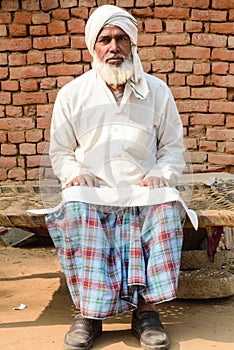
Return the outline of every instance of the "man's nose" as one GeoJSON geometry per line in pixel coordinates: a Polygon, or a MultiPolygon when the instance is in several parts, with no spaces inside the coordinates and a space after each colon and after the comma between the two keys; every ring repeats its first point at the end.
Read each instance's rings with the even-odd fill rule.
{"type": "Polygon", "coordinates": [[[119,48],[118,43],[116,39],[112,39],[110,43],[110,51],[113,52],[118,52],[119,50],[119,48]]]}

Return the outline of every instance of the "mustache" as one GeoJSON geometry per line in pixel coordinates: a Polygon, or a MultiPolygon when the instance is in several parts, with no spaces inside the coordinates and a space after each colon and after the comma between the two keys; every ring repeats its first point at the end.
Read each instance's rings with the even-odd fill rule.
{"type": "Polygon", "coordinates": [[[104,62],[106,62],[110,59],[121,59],[125,60],[127,58],[125,56],[121,54],[116,54],[118,55],[108,55],[104,57],[104,62]]]}

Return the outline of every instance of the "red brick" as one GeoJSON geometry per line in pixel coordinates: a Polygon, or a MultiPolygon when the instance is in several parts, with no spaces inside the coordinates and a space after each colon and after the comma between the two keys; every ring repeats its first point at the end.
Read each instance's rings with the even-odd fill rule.
{"type": "Polygon", "coordinates": [[[2,81],[1,86],[3,91],[17,91],[19,87],[19,85],[18,81],[12,81],[6,80],[8,81],[2,81]]]}
{"type": "Polygon", "coordinates": [[[208,10],[192,10],[191,19],[196,21],[209,21],[222,22],[226,21],[227,17],[227,12],[225,11],[221,11],[206,9],[208,10]]]}
{"type": "Polygon", "coordinates": [[[185,100],[183,101],[177,100],[176,103],[180,112],[182,113],[189,112],[193,112],[191,111],[198,112],[207,112],[208,110],[208,101],[206,100],[185,100]]]}
{"type": "Polygon", "coordinates": [[[60,76],[62,77],[58,77],[57,80],[58,88],[60,88],[68,83],[74,79],[74,77],[72,76],[60,76]]]}
{"type": "Polygon", "coordinates": [[[194,74],[201,75],[206,75],[210,73],[210,63],[194,63],[194,74]]]}
{"type": "Polygon", "coordinates": [[[55,101],[57,96],[58,91],[49,91],[48,94],[48,101],[49,103],[53,103],[53,105],[55,101]]]}
{"type": "Polygon", "coordinates": [[[19,151],[21,155],[29,155],[36,154],[36,145],[32,143],[23,143],[19,145],[19,151]]]}
{"type": "Polygon", "coordinates": [[[169,79],[168,83],[170,86],[175,85],[180,86],[185,85],[185,75],[181,73],[174,73],[169,75],[169,79]]]}
{"type": "Polygon", "coordinates": [[[8,64],[8,58],[7,53],[0,53],[0,66],[3,66],[8,64]]]}
{"type": "Polygon", "coordinates": [[[61,47],[65,47],[69,46],[69,37],[67,36],[53,36],[51,37],[34,38],[33,41],[33,47],[36,49],[44,50],[45,49],[52,49],[61,47]]]}
{"type": "Polygon", "coordinates": [[[26,25],[22,24],[13,24],[9,25],[9,32],[10,36],[14,37],[18,37],[27,36],[27,29],[26,25]]]}
{"type": "Polygon", "coordinates": [[[202,22],[199,22],[187,21],[185,25],[185,28],[186,32],[193,32],[191,33],[198,32],[202,32],[203,26],[202,22]]]}
{"type": "Polygon", "coordinates": [[[17,0],[2,0],[1,2],[1,6],[2,10],[11,11],[15,11],[19,9],[19,1],[17,0]]]}
{"type": "Polygon", "coordinates": [[[7,29],[6,25],[0,25],[0,37],[4,37],[5,36],[6,38],[7,34],[7,29]]]}
{"type": "Polygon", "coordinates": [[[77,50],[70,50],[66,51],[66,49],[63,53],[64,55],[64,62],[80,62],[81,58],[81,52],[77,50]]]}
{"type": "Polygon", "coordinates": [[[191,158],[192,163],[201,163],[201,164],[207,161],[207,153],[205,152],[201,152],[201,151],[199,152],[189,152],[190,160],[191,158]]]}
{"type": "Polygon", "coordinates": [[[145,7],[154,5],[154,1],[152,0],[136,0],[136,7],[145,7]]]}
{"type": "Polygon", "coordinates": [[[216,48],[212,50],[212,57],[211,55],[212,60],[230,61],[234,61],[234,50],[220,49],[216,48]]]}
{"type": "Polygon", "coordinates": [[[234,32],[234,23],[230,23],[226,22],[228,23],[211,23],[210,26],[210,32],[218,33],[223,34],[233,34],[234,32]]]}
{"type": "Polygon", "coordinates": [[[45,129],[46,128],[50,128],[51,121],[51,117],[50,119],[48,116],[46,117],[37,118],[37,128],[45,129]]]}
{"type": "Polygon", "coordinates": [[[157,35],[156,40],[156,45],[163,46],[171,46],[182,45],[186,45],[190,43],[190,38],[189,34],[185,33],[181,34],[172,34],[166,35],[168,34],[157,35]]]}
{"type": "Polygon", "coordinates": [[[37,109],[35,105],[27,105],[23,107],[24,112],[24,116],[31,117],[36,115],[36,111],[37,109]]]}
{"type": "Polygon", "coordinates": [[[54,50],[52,51],[48,51],[46,54],[46,62],[49,63],[59,63],[63,61],[63,52],[59,50],[54,50]]]}
{"type": "Polygon", "coordinates": [[[194,137],[201,138],[205,136],[205,127],[203,126],[197,125],[193,127],[189,127],[189,135],[190,137],[194,137]]]}
{"type": "Polygon", "coordinates": [[[48,24],[47,26],[49,35],[63,34],[66,33],[66,29],[65,22],[63,21],[58,21],[58,20],[48,24]]]}
{"type": "Polygon", "coordinates": [[[228,36],[228,47],[230,48],[234,48],[234,36],[230,36],[229,38],[228,36]]]}
{"type": "Polygon", "coordinates": [[[42,12],[38,13],[33,13],[32,16],[32,23],[36,25],[45,24],[50,23],[50,15],[49,13],[45,13],[42,12]]]}
{"type": "Polygon", "coordinates": [[[232,153],[233,155],[234,151],[234,142],[226,142],[226,152],[228,153],[232,153]]]}
{"type": "MultiPolygon", "coordinates": [[[[142,65],[144,72],[148,73],[151,72],[151,63],[149,62],[144,62],[146,61],[142,62],[142,65]]],[[[84,72],[86,72],[85,68],[86,69],[85,67],[84,67],[84,72]]]]}
{"type": "Polygon", "coordinates": [[[52,116],[53,106],[53,105],[48,104],[46,105],[38,105],[37,108],[37,116],[42,117],[50,117],[52,116]]]}
{"type": "Polygon", "coordinates": [[[89,52],[88,50],[83,50],[82,53],[82,60],[85,62],[91,62],[92,61],[92,57],[89,52]]]}
{"type": "Polygon", "coordinates": [[[184,138],[184,142],[186,149],[197,149],[197,142],[196,138],[184,138]]]}
{"type": "Polygon", "coordinates": [[[27,171],[26,177],[27,175],[27,180],[37,180],[43,176],[43,169],[39,168],[37,168],[35,169],[27,170],[26,173],[27,171]]]}
{"type": "MultiPolygon", "coordinates": [[[[61,8],[69,8],[78,6],[78,1],[76,0],[60,0],[60,4],[61,8]]],[[[79,5],[81,2],[82,1],[79,1],[79,5]]]]}
{"type": "Polygon", "coordinates": [[[161,18],[161,19],[165,18],[180,19],[185,19],[189,18],[190,12],[190,10],[185,8],[163,7],[159,7],[154,9],[154,16],[157,18],[161,18]]]}
{"type": "Polygon", "coordinates": [[[2,131],[0,131],[0,144],[6,143],[7,139],[6,133],[2,131]]]}
{"type": "Polygon", "coordinates": [[[28,52],[27,57],[27,63],[30,65],[38,63],[45,63],[45,56],[44,52],[43,52],[36,50],[32,50],[28,52]]]}
{"type": "Polygon", "coordinates": [[[195,114],[191,114],[190,121],[190,125],[210,125],[219,126],[223,126],[225,121],[225,115],[223,114],[211,114],[193,113],[195,114]]]}
{"type": "Polygon", "coordinates": [[[27,25],[31,24],[32,17],[32,13],[30,12],[25,12],[21,11],[19,12],[15,12],[14,15],[14,23],[19,24],[23,24],[27,25]]]}
{"type": "Polygon", "coordinates": [[[26,65],[26,54],[14,53],[9,55],[9,65],[12,66],[22,66],[26,65]]]}
{"type": "Polygon", "coordinates": [[[83,73],[83,69],[82,65],[75,64],[73,65],[68,65],[62,64],[64,65],[57,65],[49,66],[48,69],[48,76],[59,76],[64,75],[62,76],[72,75],[76,75],[74,76],[80,75],[83,73]]]}
{"type": "Polygon", "coordinates": [[[18,151],[16,145],[12,144],[2,144],[1,147],[1,155],[5,156],[16,155],[18,154],[18,151]]]}
{"type": "Polygon", "coordinates": [[[204,151],[211,152],[213,151],[214,153],[217,149],[217,146],[215,141],[212,141],[200,140],[199,148],[204,151]]]}
{"type": "MultiPolygon", "coordinates": [[[[66,20],[70,19],[70,17],[69,10],[63,9],[57,9],[52,11],[52,17],[57,20],[66,20]]],[[[88,9],[86,9],[87,11],[88,13],[88,9]]]]}
{"type": "Polygon", "coordinates": [[[234,165],[234,155],[220,154],[208,154],[208,162],[212,164],[223,165],[225,166],[230,165],[234,165]]]}
{"type": "Polygon", "coordinates": [[[35,77],[33,78],[40,77],[45,77],[46,75],[46,68],[43,66],[28,66],[24,67],[10,68],[10,78],[13,79],[25,79],[35,77]]]}
{"type": "Polygon", "coordinates": [[[219,74],[227,74],[229,69],[229,64],[226,62],[216,62],[212,63],[212,73],[219,74]]]}
{"type": "Polygon", "coordinates": [[[9,131],[8,134],[8,138],[9,142],[14,143],[20,143],[25,142],[25,140],[24,131],[9,131]]]}
{"type": "Polygon", "coordinates": [[[234,3],[233,5],[233,0],[212,0],[212,7],[216,9],[233,9],[234,3]]]}
{"type": "Polygon", "coordinates": [[[234,116],[232,115],[227,115],[226,118],[226,127],[229,128],[234,128],[234,116]]]}
{"type": "Polygon", "coordinates": [[[33,36],[46,36],[47,34],[47,29],[46,25],[38,25],[34,26],[30,26],[29,31],[30,31],[30,35],[33,36]]]}
{"type": "Polygon", "coordinates": [[[0,79],[7,79],[8,77],[8,68],[6,67],[0,67],[0,79]]]}
{"type": "Polygon", "coordinates": [[[177,7],[200,8],[208,8],[209,6],[209,0],[174,0],[173,5],[177,7]]]}
{"type": "Polygon", "coordinates": [[[165,59],[165,60],[174,58],[171,48],[161,47],[155,47],[153,48],[140,48],[139,50],[139,54],[142,60],[151,61],[157,60],[160,59],[165,59]]]}
{"type": "Polygon", "coordinates": [[[84,19],[87,19],[88,17],[88,8],[84,7],[80,7],[80,6],[76,8],[72,8],[71,10],[71,14],[72,16],[84,19]]]}
{"type": "Polygon", "coordinates": [[[172,0],[155,0],[155,5],[163,6],[172,5],[172,0]]]}
{"type": "Polygon", "coordinates": [[[26,134],[26,142],[37,142],[41,141],[43,137],[43,133],[42,130],[35,129],[33,130],[27,131],[26,134]]]}
{"type": "Polygon", "coordinates": [[[185,87],[177,86],[172,86],[171,89],[173,95],[175,99],[180,99],[189,98],[190,96],[190,88],[186,86],[187,87],[183,86],[185,87]]]}
{"type": "Polygon", "coordinates": [[[163,30],[162,24],[162,20],[156,18],[154,19],[146,19],[145,24],[145,30],[146,34],[148,32],[162,32],[163,30]]]}
{"type": "Polygon", "coordinates": [[[39,0],[22,0],[22,9],[28,11],[35,11],[40,10],[40,7],[39,0]]]}
{"type": "Polygon", "coordinates": [[[31,168],[38,167],[42,165],[41,162],[42,158],[41,155],[28,155],[26,158],[27,168],[31,168]]]}
{"type": "Polygon", "coordinates": [[[34,92],[28,93],[24,92],[26,93],[14,94],[13,97],[13,104],[16,105],[22,105],[35,104],[39,103],[40,104],[47,103],[47,97],[45,93],[39,92],[34,92]]]}
{"type": "Polygon", "coordinates": [[[37,154],[44,154],[42,155],[48,154],[49,150],[49,146],[48,142],[42,141],[44,142],[41,142],[37,143],[37,148],[36,150],[37,154]]]}
{"type": "Polygon", "coordinates": [[[30,79],[25,80],[20,82],[21,91],[37,91],[38,89],[38,82],[36,80],[30,79]]]}
{"type": "Polygon", "coordinates": [[[182,33],[183,31],[183,29],[184,25],[182,21],[174,20],[170,20],[172,21],[167,21],[166,24],[166,32],[171,33],[182,33]]]}
{"type": "Polygon", "coordinates": [[[146,18],[153,17],[154,14],[152,9],[148,7],[144,7],[146,8],[134,8],[132,11],[133,16],[140,18],[146,18]]]}
{"type": "Polygon", "coordinates": [[[26,179],[25,174],[25,170],[21,168],[15,168],[17,169],[13,169],[9,170],[8,174],[8,178],[11,179],[13,179],[17,181],[24,181],[26,179]]]}
{"type": "Polygon", "coordinates": [[[216,86],[229,87],[234,87],[234,77],[230,75],[223,76],[217,75],[212,75],[212,81],[211,79],[212,83],[216,86]]]}
{"type": "Polygon", "coordinates": [[[225,47],[227,43],[227,37],[225,36],[213,34],[201,33],[194,33],[192,36],[192,44],[200,46],[217,47],[225,47]]]}
{"type": "Polygon", "coordinates": [[[71,48],[74,49],[79,49],[86,48],[85,37],[83,36],[72,36],[71,39],[71,48]]]}
{"type": "Polygon", "coordinates": [[[50,141],[50,129],[48,129],[44,131],[44,138],[46,141],[50,141]]]}
{"type": "Polygon", "coordinates": [[[157,60],[152,62],[152,68],[153,72],[163,73],[166,72],[172,72],[174,69],[174,64],[173,60],[157,60]]]}
{"type": "Polygon", "coordinates": [[[22,107],[10,106],[6,106],[6,116],[15,117],[21,117],[23,113],[22,111],[22,107]]]}
{"type": "MultiPolygon", "coordinates": [[[[134,0],[116,0],[116,5],[120,7],[133,7],[134,5],[134,0]]],[[[80,0],[83,1],[85,0],[80,0]]]]}
{"type": "Polygon", "coordinates": [[[210,50],[209,48],[201,47],[187,46],[185,47],[177,47],[176,50],[176,57],[182,58],[201,59],[209,59],[210,57],[210,50]]]}
{"type": "Polygon", "coordinates": [[[72,34],[83,34],[85,30],[85,21],[82,19],[76,19],[74,18],[68,21],[68,31],[72,34]]]}
{"type": "Polygon", "coordinates": [[[32,47],[32,42],[31,38],[13,38],[11,39],[8,38],[4,39],[0,39],[0,51],[27,51],[31,49],[32,47]]]}
{"type": "Polygon", "coordinates": [[[229,19],[228,17],[229,21],[234,21],[234,9],[230,9],[229,12],[229,19]]]}
{"type": "Polygon", "coordinates": [[[6,24],[11,23],[11,14],[8,12],[2,12],[1,10],[0,15],[0,24],[6,24]]]}
{"type": "Polygon", "coordinates": [[[138,38],[138,47],[143,47],[154,46],[155,44],[155,36],[152,34],[140,34],[138,38]]]}
{"type": "Polygon", "coordinates": [[[167,83],[167,75],[162,73],[153,73],[153,75],[160,79],[166,83],[167,83]]]}
{"type": "Polygon", "coordinates": [[[16,166],[16,158],[14,157],[0,157],[0,168],[9,169],[10,169],[16,166]]]}
{"type": "Polygon", "coordinates": [[[202,75],[189,75],[191,76],[187,76],[186,83],[191,86],[199,86],[204,85],[204,76],[202,75]]]}
{"type": "Polygon", "coordinates": [[[0,92],[0,104],[5,105],[6,105],[11,103],[11,93],[9,92],[0,92]]]}
{"type": "Polygon", "coordinates": [[[234,74],[234,64],[230,64],[230,71],[229,69],[230,73],[230,74],[234,74]]]}
{"type": "Polygon", "coordinates": [[[233,113],[234,109],[234,102],[224,101],[210,101],[210,104],[209,111],[213,113],[233,113]]]}
{"type": "Polygon", "coordinates": [[[217,129],[211,128],[213,129],[207,129],[206,135],[208,140],[223,141],[233,141],[234,139],[234,130],[228,129],[217,129]]]}
{"type": "Polygon", "coordinates": [[[175,71],[178,72],[192,72],[193,68],[193,61],[191,60],[176,60],[175,63],[175,71]]]}
{"type": "Polygon", "coordinates": [[[7,180],[7,171],[2,169],[0,169],[0,180],[3,181],[7,180]]]}
{"type": "Polygon", "coordinates": [[[14,119],[14,123],[12,123],[12,118],[3,118],[5,119],[0,119],[0,129],[10,131],[16,130],[20,131],[28,129],[32,129],[35,127],[35,123],[33,119],[31,118],[19,118],[14,119]]]}
{"type": "Polygon", "coordinates": [[[5,106],[0,106],[0,118],[6,117],[5,116],[5,106]]]}
{"type": "Polygon", "coordinates": [[[43,89],[47,90],[52,89],[56,87],[56,79],[54,78],[44,78],[46,79],[42,79],[40,84],[40,88],[43,89]]]}
{"type": "Polygon", "coordinates": [[[202,99],[226,99],[227,97],[227,89],[225,88],[206,87],[205,87],[201,87],[203,88],[192,88],[191,91],[191,98],[202,99]]]}
{"type": "Polygon", "coordinates": [[[59,7],[59,3],[58,0],[40,0],[40,1],[42,8],[43,11],[46,11],[58,8],[59,7]]]}

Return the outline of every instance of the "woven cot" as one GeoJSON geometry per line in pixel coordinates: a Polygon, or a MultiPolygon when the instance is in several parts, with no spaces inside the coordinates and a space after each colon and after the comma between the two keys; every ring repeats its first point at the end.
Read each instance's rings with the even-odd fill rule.
{"type": "MultiPolygon", "coordinates": [[[[41,209],[45,207],[58,205],[61,200],[60,185],[41,186],[36,184],[21,184],[17,185],[7,184],[2,184],[0,187],[0,226],[5,227],[16,227],[21,228],[36,234],[45,235],[49,235],[45,223],[44,214],[38,215],[33,215],[26,212],[30,209],[41,209]]],[[[207,185],[202,182],[197,182],[193,184],[180,184],[177,187],[189,208],[196,210],[199,221],[199,227],[230,226],[234,226],[234,180],[219,181],[211,185],[207,185]]],[[[190,227],[189,219],[185,221],[185,226],[190,227]]]]}

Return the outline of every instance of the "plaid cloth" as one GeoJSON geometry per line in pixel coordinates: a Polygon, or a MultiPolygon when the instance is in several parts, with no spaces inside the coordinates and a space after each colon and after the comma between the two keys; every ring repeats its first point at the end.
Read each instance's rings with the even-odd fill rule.
{"type": "Polygon", "coordinates": [[[61,265],[65,274],[70,294],[75,305],[85,317],[101,319],[137,308],[138,299],[143,297],[147,303],[158,303],[175,298],[178,280],[183,235],[182,230],[182,225],[184,210],[179,202],[171,202],[152,206],[120,208],[107,206],[98,206],[81,202],[68,202],[58,211],[46,216],[46,220],[49,232],[57,249],[61,265]]]}

